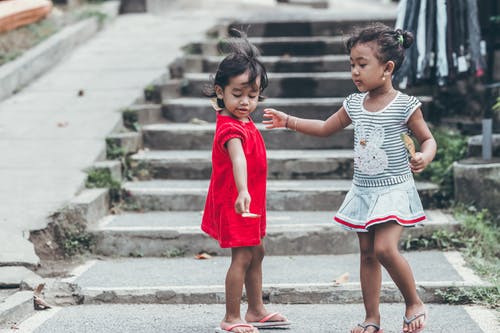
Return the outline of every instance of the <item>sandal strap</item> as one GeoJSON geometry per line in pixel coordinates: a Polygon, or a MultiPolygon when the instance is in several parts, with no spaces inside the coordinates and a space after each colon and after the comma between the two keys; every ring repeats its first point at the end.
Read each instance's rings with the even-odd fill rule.
{"type": "Polygon", "coordinates": [[[404,319],[405,324],[409,325],[410,324],[417,319],[423,316],[425,317],[426,315],[426,313],[424,312],[420,313],[415,314],[409,318],[408,318],[405,316],[403,316],[403,321],[404,319]]]}
{"type": "Polygon", "coordinates": [[[259,319],[259,323],[264,323],[270,321],[268,320],[275,316],[281,313],[277,312],[274,312],[272,313],[271,313],[267,315],[260,320],[259,319]]]}
{"type": "Polygon", "coordinates": [[[361,324],[358,323],[358,326],[364,329],[363,333],[367,328],[371,327],[375,328],[375,329],[377,333],[380,329],[380,326],[374,323],[370,322],[366,322],[362,324],[361,324]]]}
{"type": "Polygon", "coordinates": [[[242,323],[238,323],[229,326],[225,328],[222,328],[226,331],[231,331],[235,328],[240,327],[249,328],[253,328],[253,326],[249,324],[242,323]]]}

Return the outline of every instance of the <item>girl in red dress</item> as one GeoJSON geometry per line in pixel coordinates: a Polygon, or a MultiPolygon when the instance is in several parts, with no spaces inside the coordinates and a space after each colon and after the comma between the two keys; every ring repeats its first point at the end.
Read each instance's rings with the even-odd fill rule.
{"type": "Polygon", "coordinates": [[[229,332],[252,333],[258,332],[257,327],[270,326],[281,326],[289,324],[284,316],[277,313],[270,313],[265,309],[262,298],[262,261],[265,253],[262,241],[266,231],[266,189],[267,167],[266,152],[263,139],[250,116],[263,96],[261,94],[268,84],[267,73],[262,63],[258,60],[259,52],[240,31],[233,31],[237,38],[232,38],[228,41],[232,52],[223,59],[217,70],[212,87],[206,92],[207,96],[216,99],[217,109],[216,127],[212,151],[212,173],[201,226],[202,230],[218,241],[222,248],[231,248],[231,263],[225,279],[226,315],[215,332],[229,332]],[[248,301],[248,308],[244,321],[241,317],[240,306],[244,284],[248,301]],[[251,212],[253,217],[245,217],[251,212]]]}

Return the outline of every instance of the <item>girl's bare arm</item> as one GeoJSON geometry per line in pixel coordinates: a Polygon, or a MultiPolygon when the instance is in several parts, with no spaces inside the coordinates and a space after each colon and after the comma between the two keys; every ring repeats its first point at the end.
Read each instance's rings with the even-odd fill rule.
{"type": "Polygon", "coordinates": [[[340,109],[326,120],[306,119],[288,115],[286,113],[270,108],[264,110],[264,117],[269,119],[263,121],[268,129],[284,127],[306,134],[323,137],[329,136],[351,124],[351,120],[347,114],[346,110],[342,107],[340,109]]]}
{"type": "Polygon", "coordinates": [[[248,191],[247,180],[247,165],[241,140],[237,138],[233,138],[226,142],[226,146],[232,163],[233,169],[234,178],[236,186],[238,192],[238,196],[235,202],[235,211],[238,213],[248,213],[250,205],[251,199],[250,195],[248,191]]]}
{"type": "Polygon", "coordinates": [[[415,153],[415,158],[410,159],[410,166],[413,172],[418,173],[422,172],[429,163],[434,159],[436,152],[437,148],[437,144],[424,119],[420,108],[413,113],[409,119],[407,124],[409,128],[413,133],[420,145],[420,152],[415,153]]]}

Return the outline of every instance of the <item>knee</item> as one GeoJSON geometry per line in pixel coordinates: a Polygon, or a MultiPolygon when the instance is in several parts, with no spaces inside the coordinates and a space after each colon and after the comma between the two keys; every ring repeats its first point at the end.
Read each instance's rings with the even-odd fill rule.
{"type": "Polygon", "coordinates": [[[238,249],[237,251],[233,250],[231,266],[232,265],[240,267],[245,270],[249,267],[252,261],[253,257],[253,255],[251,251],[247,251],[243,249],[238,249]]]}
{"type": "Polygon", "coordinates": [[[395,257],[399,255],[398,249],[388,246],[383,245],[381,246],[376,246],[374,251],[375,255],[375,256],[379,262],[383,264],[386,263],[391,262],[395,257]]]}
{"type": "Polygon", "coordinates": [[[264,246],[260,245],[255,247],[253,252],[254,260],[258,260],[262,261],[265,255],[265,251],[264,246]]]}

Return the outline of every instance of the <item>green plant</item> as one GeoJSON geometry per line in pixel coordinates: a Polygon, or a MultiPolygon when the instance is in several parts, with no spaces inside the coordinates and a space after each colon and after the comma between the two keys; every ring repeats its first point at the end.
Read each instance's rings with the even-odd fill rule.
{"type": "Polygon", "coordinates": [[[496,103],[493,105],[492,110],[495,112],[500,112],[500,97],[497,97],[496,103]]]}
{"type": "Polygon", "coordinates": [[[122,111],[122,116],[123,122],[125,127],[131,129],[138,132],[139,128],[138,120],[138,115],[137,111],[129,109],[126,109],[122,111]]]}
{"type": "Polygon", "coordinates": [[[106,138],[106,154],[108,159],[120,159],[124,158],[126,154],[126,150],[122,147],[119,139],[110,138],[106,138]]]}
{"type": "Polygon", "coordinates": [[[442,298],[443,302],[450,304],[475,304],[487,306],[493,308],[498,308],[500,305],[500,291],[498,286],[494,287],[482,287],[464,288],[452,287],[444,289],[440,289],[436,290],[435,294],[442,298]]]}
{"type": "Polygon", "coordinates": [[[453,200],[454,192],[453,167],[453,162],[462,159],[466,156],[467,148],[467,141],[466,137],[454,131],[448,129],[438,128],[433,131],[433,135],[437,143],[437,153],[432,163],[428,165],[426,169],[420,174],[415,176],[415,180],[429,180],[439,185],[440,189],[435,198],[439,206],[443,207],[450,206],[453,200]]]}
{"type": "Polygon", "coordinates": [[[164,257],[171,258],[176,257],[180,257],[185,255],[185,251],[181,249],[177,248],[170,248],[163,252],[162,256],[164,257]]]}
{"type": "Polygon", "coordinates": [[[121,195],[121,183],[113,178],[109,169],[101,168],[90,169],[87,176],[86,185],[87,188],[109,188],[110,198],[112,202],[116,202],[120,201],[121,195]]]}

